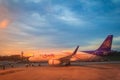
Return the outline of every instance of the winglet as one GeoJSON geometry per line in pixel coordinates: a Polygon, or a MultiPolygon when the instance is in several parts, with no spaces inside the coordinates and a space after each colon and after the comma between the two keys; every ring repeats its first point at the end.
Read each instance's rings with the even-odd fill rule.
{"type": "Polygon", "coordinates": [[[75,55],[77,52],[79,47],[78,45],[74,51],[71,56],[75,55]]]}

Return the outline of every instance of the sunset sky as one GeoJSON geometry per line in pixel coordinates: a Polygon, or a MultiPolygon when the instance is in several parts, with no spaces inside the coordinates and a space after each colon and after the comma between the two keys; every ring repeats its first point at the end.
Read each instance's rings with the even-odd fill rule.
{"type": "Polygon", "coordinates": [[[0,55],[16,54],[22,52],[20,51],[24,51],[27,53],[38,53],[42,51],[50,51],[69,50],[73,50],[77,45],[81,45],[79,50],[91,50],[97,49],[102,42],[109,34],[113,34],[114,36],[112,49],[115,50],[119,50],[120,52],[120,0],[0,0],[0,55]]]}

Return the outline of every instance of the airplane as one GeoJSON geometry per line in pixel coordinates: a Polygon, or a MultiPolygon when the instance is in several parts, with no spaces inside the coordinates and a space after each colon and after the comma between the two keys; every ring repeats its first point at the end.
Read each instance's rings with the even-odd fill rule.
{"type": "Polygon", "coordinates": [[[70,64],[70,60],[72,57],[73,56],[77,53],[79,46],[77,46],[73,53],[68,55],[62,56],[64,55],[56,55],[56,56],[53,54],[48,55],[46,54],[47,55],[34,56],[29,58],[29,61],[32,62],[43,62],[48,61],[48,64],[51,65],[55,66],[62,65],[62,64],[69,65],[70,64]]]}
{"type": "Polygon", "coordinates": [[[71,55],[71,52],[65,52],[62,54],[41,54],[38,56],[33,56],[29,58],[29,61],[32,62],[48,62],[49,65],[54,65],[52,66],[59,65],[64,65],[62,64],[66,65],[70,65],[72,63],[70,62],[83,61],[101,61],[103,60],[103,56],[106,55],[110,54],[111,53],[111,49],[112,43],[113,35],[108,35],[107,37],[99,48],[93,51],[81,51],[77,52],[77,51],[79,47],[78,45],[77,47],[73,53],[71,55]]]}
{"type": "Polygon", "coordinates": [[[113,37],[113,35],[108,35],[107,38],[106,38],[98,49],[89,51],[82,51],[78,52],[75,56],[74,54],[72,61],[103,61],[104,58],[105,60],[104,56],[106,56],[110,54],[111,54],[112,50],[111,49],[113,37]]]}

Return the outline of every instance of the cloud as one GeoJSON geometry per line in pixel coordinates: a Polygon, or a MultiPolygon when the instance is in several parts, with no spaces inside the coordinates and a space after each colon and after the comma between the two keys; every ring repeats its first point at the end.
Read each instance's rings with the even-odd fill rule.
{"type": "Polygon", "coordinates": [[[75,25],[84,24],[84,21],[82,19],[80,22],[80,19],[74,16],[75,15],[70,12],[71,11],[64,10],[62,14],[58,15],[57,14],[57,18],[70,25],[75,25]]]}
{"type": "Polygon", "coordinates": [[[113,3],[118,4],[120,3],[120,0],[112,0],[113,3]]]}
{"type": "Polygon", "coordinates": [[[113,47],[115,50],[119,50],[120,52],[119,48],[120,50],[120,36],[115,36],[117,37],[113,38],[113,47]]]}
{"type": "Polygon", "coordinates": [[[119,42],[120,40],[120,36],[118,36],[114,38],[115,42],[119,42]]]}
{"type": "Polygon", "coordinates": [[[36,12],[34,12],[30,14],[29,13],[27,14],[28,16],[26,16],[26,18],[25,21],[26,19],[27,24],[33,25],[35,28],[35,26],[38,27],[44,27],[48,25],[49,23],[48,24],[47,18],[46,18],[38,13],[36,12]],[[29,17],[28,19],[27,17],[29,17]],[[33,20],[34,20],[34,21],[33,22],[33,20]]]}
{"type": "Polygon", "coordinates": [[[90,23],[86,20],[84,20],[84,16],[79,15],[75,13],[67,7],[58,5],[54,5],[56,6],[53,6],[53,11],[52,9],[53,13],[52,16],[53,14],[55,18],[60,20],[61,22],[66,24],[75,26],[84,25],[87,23],[90,23]]]}
{"type": "MultiPolygon", "coordinates": [[[[104,37],[103,39],[101,38],[100,38],[90,41],[87,42],[88,45],[81,46],[81,48],[79,49],[84,50],[94,50],[98,48],[99,48],[99,47],[102,43],[104,41],[104,37]],[[99,42],[98,43],[98,41],[99,41],[99,42]]],[[[113,37],[112,49],[115,50],[119,50],[120,46],[120,36],[116,36],[118,37],[113,37]]]]}
{"type": "Polygon", "coordinates": [[[32,2],[35,3],[39,3],[45,0],[25,0],[26,3],[32,2]]]}
{"type": "MultiPolygon", "coordinates": [[[[40,3],[45,0],[24,0],[25,3],[31,3],[29,2],[36,3],[40,3]]],[[[17,3],[21,1],[22,0],[14,0],[12,1],[17,3]]]]}
{"type": "MultiPolygon", "coordinates": [[[[0,36],[1,34],[0,41],[0,45],[4,46],[0,49],[2,51],[9,50],[15,50],[15,49],[19,51],[22,50],[35,49],[33,48],[39,49],[37,48],[46,49],[63,49],[70,48],[76,45],[80,44],[81,46],[80,50],[87,50],[96,49],[100,45],[103,40],[104,39],[100,37],[102,36],[111,33],[116,36],[120,35],[119,34],[119,8],[118,4],[114,4],[109,1],[103,2],[102,0],[98,1],[94,0],[79,0],[79,3],[76,3],[77,1],[59,1],[49,0],[51,1],[43,0],[23,0],[25,1],[17,0],[10,0],[12,1],[6,0],[2,0],[0,3],[0,25],[3,25],[1,26],[6,28],[4,29],[0,29],[0,36]]],[[[119,38],[115,38],[113,45],[114,49],[119,49],[119,38]]]]}
{"type": "Polygon", "coordinates": [[[0,24],[0,28],[6,28],[9,24],[9,20],[5,19],[1,21],[0,24]]]}
{"type": "Polygon", "coordinates": [[[52,39],[53,37],[51,36],[57,32],[54,28],[50,27],[48,23],[47,24],[47,20],[44,17],[37,13],[33,13],[28,15],[26,15],[28,16],[24,15],[24,20],[14,21],[15,22],[10,25],[9,26],[7,29],[1,31],[3,32],[0,32],[0,35],[4,34],[2,37],[1,35],[0,42],[1,40],[0,44],[4,46],[4,50],[8,48],[9,50],[9,47],[12,47],[12,49],[20,49],[20,50],[37,48],[41,47],[45,48],[48,47],[46,48],[50,47],[54,47],[54,44],[52,39]]]}
{"type": "Polygon", "coordinates": [[[89,12],[89,14],[88,15],[92,13],[94,16],[97,12],[95,12],[93,11],[98,9],[98,11],[103,4],[101,4],[101,1],[91,0],[92,1],[88,0],[79,0],[82,6],[83,12],[84,10],[86,14],[87,13],[89,12]],[[93,12],[94,12],[95,13],[93,13],[93,12]]]}
{"type": "Polygon", "coordinates": [[[2,5],[0,5],[0,12],[1,10],[0,15],[0,28],[5,28],[9,25],[11,18],[11,14],[6,6],[2,5]]]}
{"type": "Polygon", "coordinates": [[[0,28],[4,28],[5,29],[10,25],[16,20],[19,18],[18,14],[19,16],[19,12],[13,10],[13,8],[10,8],[12,7],[8,4],[7,0],[1,0],[0,7],[0,28]]]}

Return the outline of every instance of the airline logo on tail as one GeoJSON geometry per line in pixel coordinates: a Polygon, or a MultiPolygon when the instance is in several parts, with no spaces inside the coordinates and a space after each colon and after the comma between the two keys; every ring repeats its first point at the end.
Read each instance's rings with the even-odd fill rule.
{"type": "Polygon", "coordinates": [[[107,55],[111,52],[111,48],[112,44],[113,35],[108,35],[107,37],[98,49],[93,51],[82,51],[90,54],[99,55],[107,55]]]}
{"type": "Polygon", "coordinates": [[[98,50],[109,51],[111,50],[112,41],[113,37],[113,35],[108,35],[108,36],[102,44],[98,49],[98,50]]]}
{"type": "Polygon", "coordinates": [[[105,45],[101,48],[108,48],[112,45],[110,45],[111,41],[109,40],[108,40],[102,45],[105,45]]]}

